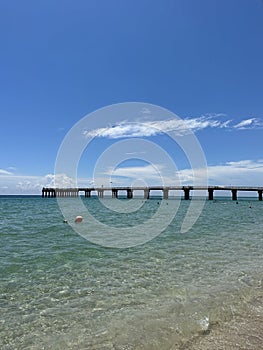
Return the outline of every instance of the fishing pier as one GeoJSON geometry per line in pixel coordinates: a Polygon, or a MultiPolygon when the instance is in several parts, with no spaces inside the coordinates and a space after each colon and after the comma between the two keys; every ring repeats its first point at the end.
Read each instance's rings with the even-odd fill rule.
{"type": "Polygon", "coordinates": [[[118,198],[120,192],[126,192],[126,196],[128,199],[132,199],[135,191],[139,191],[143,192],[144,199],[149,199],[152,192],[157,191],[161,191],[163,199],[169,199],[169,191],[181,191],[185,200],[189,200],[191,197],[191,191],[207,191],[209,201],[214,199],[214,193],[218,191],[229,191],[232,195],[232,200],[237,200],[238,196],[238,192],[256,192],[258,195],[258,200],[262,202],[263,187],[250,187],[222,186],[166,186],[132,187],[102,187],[96,188],[98,187],[62,188],[49,188],[43,187],[42,192],[42,198],[49,197],[77,197],[83,194],[85,198],[91,197],[92,192],[100,198],[104,198],[105,192],[110,192],[113,199],[114,198],[118,198]]]}

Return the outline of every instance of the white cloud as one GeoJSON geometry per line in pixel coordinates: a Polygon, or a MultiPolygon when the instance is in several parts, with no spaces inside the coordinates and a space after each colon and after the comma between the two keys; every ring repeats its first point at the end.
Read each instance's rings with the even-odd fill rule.
{"type": "Polygon", "coordinates": [[[0,169],[0,175],[11,175],[13,174],[9,171],[2,169],[0,169]]]}
{"type": "Polygon", "coordinates": [[[40,194],[43,187],[54,187],[55,185],[58,187],[68,187],[75,186],[73,179],[64,174],[53,175],[54,174],[48,174],[44,176],[16,175],[9,173],[3,173],[1,176],[1,182],[2,186],[0,188],[0,194],[40,194]]]}
{"type": "Polygon", "coordinates": [[[241,130],[250,129],[262,128],[263,126],[263,122],[258,118],[250,118],[245,120],[244,120],[237,124],[233,126],[233,128],[241,130]]]}
{"type": "Polygon", "coordinates": [[[135,181],[142,181],[150,185],[160,185],[162,184],[174,186],[181,185],[191,185],[194,183],[205,185],[205,177],[207,171],[208,181],[208,185],[214,185],[227,186],[231,185],[244,186],[263,186],[262,180],[263,178],[263,160],[243,160],[239,161],[233,161],[218,165],[213,165],[209,166],[205,169],[184,169],[180,170],[175,174],[163,164],[157,164],[144,166],[126,167],[114,169],[115,170],[109,169],[103,174],[99,175],[105,175],[96,182],[108,186],[110,177],[112,178],[115,185],[126,186],[130,186],[135,181]]]}
{"type": "Polygon", "coordinates": [[[48,174],[44,177],[46,181],[45,187],[72,187],[76,186],[76,184],[73,178],[70,177],[65,174],[55,174],[57,175],[52,174],[48,174]]]}
{"type": "Polygon", "coordinates": [[[257,169],[261,169],[263,166],[263,160],[251,161],[253,160],[243,160],[239,161],[235,161],[227,162],[226,165],[232,167],[234,167],[240,169],[240,168],[245,169],[243,168],[253,170],[257,169]]]}
{"type": "Polygon", "coordinates": [[[95,186],[102,184],[107,187],[108,187],[111,182],[115,186],[131,186],[136,184],[136,186],[155,185],[161,185],[166,178],[166,174],[167,170],[163,164],[150,164],[142,166],[132,166],[126,167],[110,168],[110,167],[103,172],[96,174],[95,182],[95,186]]]}
{"type": "Polygon", "coordinates": [[[142,107],[141,114],[149,114],[147,115],[151,114],[151,112],[148,108],[144,107],[143,109],[142,107]]]}
{"type": "MultiPolygon", "coordinates": [[[[243,160],[237,161],[228,162],[224,164],[208,166],[207,168],[209,183],[211,185],[217,185],[226,186],[230,185],[247,186],[263,186],[262,180],[263,178],[263,160],[243,160]]],[[[181,176],[182,180],[185,184],[193,182],[193,174],[191,169],[185,169],[180,171],[181,176]]],[[[202,172],[202,168],[198,171],[202,172]]],[[[198,172],[196,172],[196,173],[198,177],[198,172]]]]}
{"type": "Polygon", "coordinates": [[[37,192],[41,189],[41,185],[37,182],[32,181],[28,180],[21,180],[23,181],[18,181],[16,185],[16,189],[20,192],[29,192],[29,193],[37,191],[37,192]]]}
{"type": "Polygon", "coordinates": [[[196,118],[177,119],[161,120],[154,121],[132,122],[134,123],[124,121],[118,124],[111,127],[99,128],[94,130],[88,131],[84,131],[84,135],[87,137],[105,137],[113,139],[121,138],[136,137],[148,137],[163,133],[174,132],[177,136],[181,136],[207,128],[226,128],[230,122],[229,120],[224,122],[219,120],[214,119],[209,116],[203,116],[196,118]]]}
{"type": "MultiPolygon", "coordinates": [[[[94,182],[92,178],[78,178],[78,187],[100,186],[102,185],[106,187],[112,186],[126,186],[163,185],[191,185],[195,182],[199,184],[203,184],[204,174],[207,170],[209,185],[213,185],[226,186],[230,185],[243,186],[263,186],[263,159],[258,160],[248,160],[230,161],[223,164],[207,166],[207,169],[195,169],[195,172],[191,169],[181,169],[176,174],[164,164],[155,164],[143,166],[137,166],[121,167],[114,169],[107,169],[104,173],[98,174],[94,182]]],[[[64,174],[60,174],[56,175],[56,180],[54,174],[48,174],[44,176],[25,176],[2,174],[1,181],[0,194],[41,194],[42,187],[74,187],[76,186],[72,178],[64,174]]]]}
{"type": "Polygon", "coordinates": [[[146,154],[146,151],[142,151],[138,152],[136,151],[134,152],[128,152],[124,153],[127,155],[131,155],[138,156],[136,155],[146,154]]]}
{"type": "Polygon", "coordinates": [[[154,165],[148,164],[150,165],[143,166],[125,167],[114,169],[114,171],[109,170],[109,174],[112,174],[112,176],[117,177],[125,177],[135,179],[139,179],[147,177],[152,179],[156,179],[159,178],[159,174],[162,170],[164,168],[163,165],[154,165]]]}
{"type": "Polygon", "coordinates": [[[252,128],[254,129],[263,127],[263,122],[258,118],[252,118],[244,120],[237,124],[233,125],[231,120],[222,120],[218,119],[224,115],[221,114],[211,114],[193,118],[161,120],[151,121],[152,120],[144,121],[129,122],[123,121],[118,124],[113,126],[84,131],[84,135],[87,137],[103,137],[113,139],[135,137],[148,137],[163,133],[173,133],[178,136],[182,136],[208,128],[225,128],[234,130],[238,130],[252,128]]]}

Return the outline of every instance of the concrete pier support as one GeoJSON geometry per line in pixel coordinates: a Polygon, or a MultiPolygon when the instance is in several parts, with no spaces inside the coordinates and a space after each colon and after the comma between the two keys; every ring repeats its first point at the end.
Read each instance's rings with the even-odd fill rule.
{"type": "Polygon", "coordinates": [[[70,189],[70,197],[77,197],[78,195],[78,190],[74,188],[72,189],[70,189]]]}
{"type": "Polygon", "coordinates": [[[132,189],[127,189],[127,197],[128,199],[132,199],[133,197],[133,193],[132,189]]]}
{"type": "Polygon", "coordinates": [[[214,190],[211,188],[209,188],[208,191],[208,198],[209,200],[213,200],[213,194],[214,190]]]}
{"type": "Polygon", "coordinates": [[[147,187],[147,189],[144,189],[144,199],[149,199],[150,197],[150,191],[147,187]]]}
{"type": "Polygon", "coordinates": [[[190,188],[183,188],[184,192],[184,198],[185,200],[189,200],[190,198],[190,188]]]}
{"type": "Polygon", "coordinates": [[[85,198],[90,198],[91,196],[91,191],[89,190],[85,190],[85,198]]]}
{"type": "Polygon", "coordinates": [[[262,190],[258,190],[258,197],[259,201],[262,201],[262,195],[263,191],[262,190]]]}
{"type": "Polygon", "coordinates": [[[45,197],[52,198],[56,197],[56,193],[55,189],[51,188],[43,188],[42,191],[42,195],[43,199],[45,197]]]}
{"type": "Polygon", "coordinates": [[[118,198],[118,190],[116,189],[112,189],[112,198],[118,198]]]}
{"type": "Polygon", "coordinates": [[[166,199],[166,201],[169,197],[169,189],[168,188],[164,188],[163,191],[163,199],[166,199]]]}
{"type": "Polygon", "coordinates": [[[237,189],[233,189],[231,190],[232,194],[232,200],[237,200],[237,189]]]}
{"type": "Polygon", "coordinates": [[[102,189],[98,189],[97,192],[98,192],[98,196],[99,198],[103,198],[104,196],[104,190],[102,189]]]}

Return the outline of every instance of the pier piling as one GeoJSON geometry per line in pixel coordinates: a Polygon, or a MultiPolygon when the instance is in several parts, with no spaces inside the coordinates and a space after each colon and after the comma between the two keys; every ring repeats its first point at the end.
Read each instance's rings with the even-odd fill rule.
{"type": "Polygon", "coordinates": [[[104,190],[102,189],[98,189],[97,192],[98,192],[98,196],[99,198],[103,198],[104,196],[104,190]]]}
{"type": "Polygon", "coordinates": [[[116,188],[112,189],[112,198],[118,198],[118,189],[114,189],[116,188]]]}
{"type": "Polygon", "coordinates": [[[209,188],[208,191],[208,198],[209,200],[213,200],[213,196],[214,190],[213,188],[209,188]]]}
{"type": "Polygon", "coordinates": [[[232,192],[232,200],[235,200],[236,202],[237,198],[237,189],[233,189],[231,190],[232,192]]]}
{"type": "Polygon", "coordinates": [[[189,200],[190,198],[190,188],[183,188],[184,192],[184,198],[185,200],[189,200]]]}
{"type": "Polygon", "coordinates": [[[163,191],[163,199],[166,199],[167,200],[169,196],[169,189],[168,188],[164,188],[163,191]]]}
{"type": "Polygon", "coordinates": [[[150,197],[150,190],[147,188],[145,188],[144,191],[144,199],[149,199],[150,197]]]}

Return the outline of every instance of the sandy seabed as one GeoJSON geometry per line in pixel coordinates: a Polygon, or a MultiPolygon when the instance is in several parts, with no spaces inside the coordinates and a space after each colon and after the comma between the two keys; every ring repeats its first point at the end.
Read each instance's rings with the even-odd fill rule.
{"type": "Polygon", "coordinates": [[[250,350],[263,350],[263,297],[254,300],[254,306],[247,317],[237,316],[230,321],[219,325],[212,325],[209,331],[197,337],[196,337],[183,347],[184,350],[250,350]]]}

